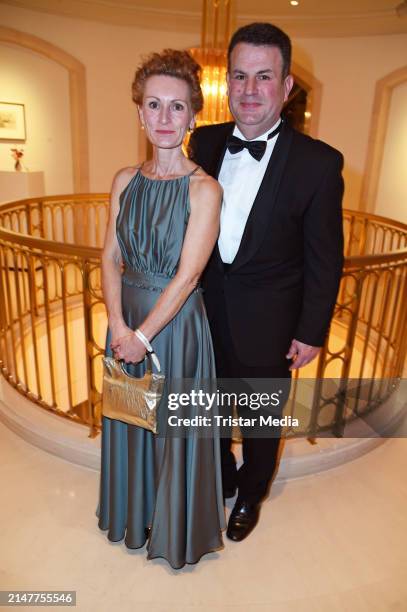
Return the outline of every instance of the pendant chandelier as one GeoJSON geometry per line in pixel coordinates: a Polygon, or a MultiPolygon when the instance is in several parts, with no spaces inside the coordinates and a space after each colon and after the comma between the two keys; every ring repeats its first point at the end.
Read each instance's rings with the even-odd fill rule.
{"type": "Polygon", "coordinates": [[[197,116],[197,126],[226,122],[232,119],[228,106],[226,81],[227,63],[227,48],[231,34],[232,20],[232,4],[235,0],[203,0],[201,38],[201,47],[189,49],[190,54],[202,66],[201,83],[204,99],[204,108],[197,116]]]}

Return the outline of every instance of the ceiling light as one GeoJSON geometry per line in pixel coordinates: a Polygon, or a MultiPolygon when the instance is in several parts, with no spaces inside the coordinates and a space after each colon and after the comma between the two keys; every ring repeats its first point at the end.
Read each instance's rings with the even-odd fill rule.
{"type": "Polygon", "coordinates": [[[293,6],[297,6],[299,5],[299,1],[297,0],[290,0],[290,4],[293,6]]]}
{"type": "Polygon", "coordinates": [[[229,112],[227,101],[226,77],[227,69],[227,47],[232,27],[232,15],[235,0],[204,0],[201,29],[201,46],[189,50],[194,59],[202,66],[201,82],[204,98],[204,108],[197,116],[197,126],[207,125],[231,121],[232,117],[229,112]]]}

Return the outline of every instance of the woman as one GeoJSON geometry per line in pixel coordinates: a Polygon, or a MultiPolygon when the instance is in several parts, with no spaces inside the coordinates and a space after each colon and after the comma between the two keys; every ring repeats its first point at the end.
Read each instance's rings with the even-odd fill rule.
{"type": "MultiPolygon", "coordinates": [[[[195,114],[202,109],[203,99],[199,83],[199,67],[187,52],[166,50],[159,54],[152,54],[137,71],[133,85],[133,99],[138,106],[140,121],[153,147],[153,158],[140,166],[122,169],[115,176],[112,187],[110,212],[102,259],[103,292],[108,313],[108,330],[106,354],[126,361],[129,374],[143,376],[145,369],[146,346],[150,342],[159,359],[166,379],[215,379],[213,348],[198,281],[217,239],[222,194],[219,184],[182,154],[182,145],[186,132],[194,128],[195,114]],[[134,332],[138,328],[146,339],[145,345],[134,332]]],[[[100,497],[97,512],[100,528],[108,531],[108,539],[115,542],[124,538],[128,548],[140,548],[147,542],[148,558],[163,557],[177,570],[186,563],[196,563],[203,554],[223,548],[221,529],[225,528],[220,466],[219,439],[215,436],[161,437],[139,427],[103,417],[100,497]]]]}

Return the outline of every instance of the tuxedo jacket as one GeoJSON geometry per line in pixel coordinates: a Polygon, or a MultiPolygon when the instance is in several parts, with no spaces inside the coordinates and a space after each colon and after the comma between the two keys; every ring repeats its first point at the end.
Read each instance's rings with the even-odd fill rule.
{"type": "MultiPolygon", "coordinates": [[[[210,325],[214,323],[220,312],[225,312],[233,340],[235,353],[241,362],[253,366],[279,365],[286,361],[285,356],[293,339],[315,346],[322,346],[327,335],[337,296],[343,265],[342,197],[344,188],[342,175],[343,157],[341,153],[328,145],[296,131],[284,121],[248,218],[236,257],[226,271],[216,244],[202,278],[206,308],[210,325]]],[[[226,137],[233,132],[234,122],[197,128],[190,138],[189,149],[190,157],[209,174],[217,179],[226,149],[226,137]]]]}

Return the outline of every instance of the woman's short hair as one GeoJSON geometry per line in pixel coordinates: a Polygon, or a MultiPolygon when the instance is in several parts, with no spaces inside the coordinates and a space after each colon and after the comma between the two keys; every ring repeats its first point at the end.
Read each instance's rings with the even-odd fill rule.
{"type": "Polygon", "coordinates": [[[203,96],[200,84],[200,77],[201,67],[191,56],[187,51],[183,51],[171,49],[166,49],[159,53],[153,53],[146,57],[143,62],[136,71],[134,80],[132,84],[132,97],[135,103],[141,105],[142,103],[145,83],[148,78],[155,75],[163,75],[170,76],[184,80],[190,86],[191,100],[191,105],[194,113],[198,113],[203,107],[203,96]]]}

